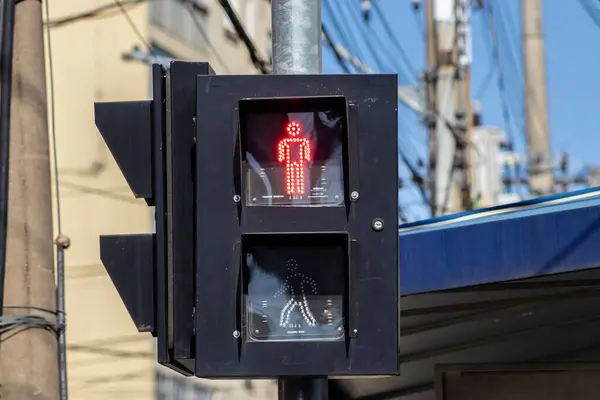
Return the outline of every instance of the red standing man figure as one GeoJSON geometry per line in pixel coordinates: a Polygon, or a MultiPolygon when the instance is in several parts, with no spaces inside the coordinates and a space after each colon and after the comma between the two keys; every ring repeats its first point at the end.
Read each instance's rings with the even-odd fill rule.
{"type": "Polygon", "coordinates": [[[278,143],[277,148],[278,154],[277,161],[285,164],[286,191],[288,195],[301,195],[305,194],[305,189],[304,172],[305,162],[311,161],[311,147],[308,139],[300,136],[301,132],[301,127],[298,122],[292,121],[286,127],[288,137],[281,139],[278,143]]]}

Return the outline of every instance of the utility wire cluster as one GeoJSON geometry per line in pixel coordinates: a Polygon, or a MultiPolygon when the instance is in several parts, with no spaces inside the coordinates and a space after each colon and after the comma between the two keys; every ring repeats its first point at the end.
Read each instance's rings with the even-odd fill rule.
{"type": "Polygon", "coordinates": [[[39,328],[49,330],[55,334],[58,334],[60,330],[65,328],[58,325],[56,321],[57,312],[37,307],[26,307],[6,305],[2,308],[9,309],[31,309],[40,311],[52,315],[52,319],[42,315],[34,314],[10,314],[0,316],[0,342],[4,342],[14,335],[22,330],[33,328],[39,328]]]}
{"type": "MultiPolygon", "coordinates": [[[[524,116],[525,102],[522,88],[525,84],[522,61],[520,56],[522,49],[520,38],[521,28],[515,21],[515,16],[507,2],[500,0],[487,0],[481,4],[483,11],[481,15],[484,20],[482,27],[486,30],[482,36],[487,39],[485,43],[488,48],[491,61],[490,69],[477,93],[477,97],[481,98],[489,87],[489,83],[495,74],[504,125],[508,138],[507,150],[514,151],[518,143],[524,145],[526,141],[524,116]]],[[[560,191],[568,191],[569,184],[588,185],[596,181],[597,169],[592,167],[584,173],[574,177],[567,177],[568,171],[568,157],[565,153],[559,159],[549,167],[553,172],[556,167],[561,177],[556,178],[556,183],[560,191]]],[[[516,189],[520,192],[521,185],[528,185],[527,168],[518,161],[514,166],[506,166],[506,172],[502,178],[506,188],[510,190],[516,189]]],[[[578,0],[579,4],[590,18],[594,24],[600,27],[600,3],[595,0],[578,0]]],[[[527,106],[537,108],[541,99],[531,98],[527,106]]],[[[522,164],[527,164],[525,156],[522,164]]]]}

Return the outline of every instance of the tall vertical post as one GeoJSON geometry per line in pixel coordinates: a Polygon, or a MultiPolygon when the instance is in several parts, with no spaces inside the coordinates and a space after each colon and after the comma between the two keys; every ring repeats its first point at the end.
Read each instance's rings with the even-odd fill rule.
{"type": "Polygon", "coordinates": [[[12,86],[12,68],[14,44],[15,2],[9,1],[3,3],[1,7],[0,46],[0,314],[1,316],[4,293],[5,273],[7,242],[7,231],[9,180],[10,136],[10,121],[12,86]]]}
{"type": "Polygon", "coordinates": [[[425,80],[427,88],[427,101],[428,117],[426,122],[428,130],[428,152],[429,156],[428,177],[430,196],[430,208],[432,217],[437,216],[437,194],[435,177],[436,161],[436,88],[437,63],[436,59],[437,51],[437,44],[435,31],[434,10],[434,0],[425,0],[426,45],[427,49],[426,67],[425,80]]]}
{"type": "Polygon", "coordinates": [[[461,210],[469,210],[473,208],[472,199],[473,198],[472,187],[474,180],[474,165],[469,155],[467,144],[472,142],[473,119],[471,103],[470,70],[472,53],[471,48],[470,23],[470,4],[468,0],[456,0],[456,27],[457,59],[457,75],[458,79],[457,92],[457,129],[464,133],[464,141],[457,143],[458,166],[462,172],[461,183],[461,210]]]}
{"type": "Polygon", "coordinates": [[[543,32],[541,0],[522,0],[522,41],[525,78],[525,102],[529,184],[531,193],[537,196],[548,194],[554,192],[554,180],[552,168],[547,110],[546,78],[545,67],[545,56],[543,32]]]}
{"type": "Polygon", "coordinates": [[[456,139],[452,129],[455,125],[456,117],[456,105],[455,86],[457,73],[456,64],[456,51],[455,0],[435,0],[434,17],[436,26],[437,56],[437,64],[438,70],[436,86],[436,99],[438,115],[436,126],[436,163],[435,176],[436,208],[439,213],[457,212],[460,206],[460,193],[455,176],[456,139]]]}
{"type": "MultiPolygon", "coordinates": [[[[321,26],[321,0],[272,0],[272,36],[273,74],[320,74],[322,69],[321,26]]],[[[278,378],[278,399],[283,400],[328,400],[328,382],[327,377],[312,377],[310,378],[278,378]]]]}
{"type": "Polygon", "coordinates": [[[46,89],[42,11],[42,2],[35,0],[17,1],[15,14],[14,51],[12,92],[9,183],[9,195],[6,279],[4,295],[4,318],[19,315],[39,315],[38,322],[22,329],[18,328],[3,337],[0,350],[0,360],[2,383],[0,390],[2,399],[19,399],[42,398],[46,400],[58,399],[58,368],[56,335],[48,327],[57,323],[51,319],[56,308],[53,253],[52,204],[48,129],[47,122],[46,89]],[[48,325],[40,322],[49,319],[48,325]]]}
{"type": "Polygon", "coordinates": [[[321,0],[272,0],[272,36],[273,74],[320,74],[322,61],[321,38],[321,0]]]}

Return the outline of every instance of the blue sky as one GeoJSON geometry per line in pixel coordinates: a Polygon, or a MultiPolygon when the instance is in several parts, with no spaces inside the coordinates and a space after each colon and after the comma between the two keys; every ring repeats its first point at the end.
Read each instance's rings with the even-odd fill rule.
{"type": "MultiPolygon", "coordinates": [[[[600,164],[599,146],[600,142],[600,111],[598,97],[600,82],[596,72],[600,63],[600,52],[594,50],[600,38],[600,30],[581,5],[579,0],[545,0],[543,5],[546,46],[549,122],[553,156],[565,151],[569,153],[572,171],[577,171],[587,164],[600,164]]],[[[408,76],[410,70],[402,60],[376,13],[372,14],[370,28],[359,22],[359,0],[323,0],[323,19],[335,41],[342,43],[355,53],[361,53],[366,63],[379,72],[401,72],[400,83],[416,83],[416,77],[408,76]],[[370,46],[365,37],[371,38],[370,46]]],[[[497,26],[498,50],[512,122],[511,130],[517,151],[524,153],[520,14],[520,0],[483,0],[492,5],[497,26]]],[[[411,0],[375,0],[379,3],[394,33],[417,72],[424,68],[425,50],[422,13],[414,14],[411,0]]],[[[472,32],[473,44],[472,79],[473,97],[477,96],[493,66],[488,25],[489,15],[474,8],[472,15],[472,32]]],[[[419,118],[402,105],[399,110],[399,144],[413,161],[426,156],[426,132],[419,122],[419,118]]],[[[476,99],[482,104],[484,124],[506,128],[495,72],[481,97],[476,99]]],[[[410,217],[419,219],[426,216],[415,189],[409,188],[401,192],[401,203],[410,217]]],[[[323,73],[343,73],[336,60],[328,49],[324,49],[323,73]]],[[[588,5],[600,22],[600,0],[580,0],[588,5]]],[[[404,170],[400,175],[407,176],[404,170]]]]}

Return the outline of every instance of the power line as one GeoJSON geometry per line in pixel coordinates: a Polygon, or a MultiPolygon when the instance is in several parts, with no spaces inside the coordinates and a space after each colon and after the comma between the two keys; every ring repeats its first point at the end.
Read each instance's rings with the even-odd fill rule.
{"type": "MultiPolygon", "coordinates": [[[[53,28],[59,27],[63,26],[78,22],[85,19],[91,19],[104,16],[110,11],[118,8],[118,4],[113,3],[111,4],[107,4],[85,11],[68,16],[59,18],[53,20],[47,19],[45,24],[53,28]]],[[[132,5],[136,5],[147,1],[149,0],[121,0],[120,3],[123,6],[132,5]]]]}
{"type": "Polygon", "coordinates": [[[380,6],[378,0],[372,3],[374,7],[376,13],[381,21],[383,27],[387,35],[392,43],[396,48],[402,59],[408,68],[412,75],[418,79],[418,75],[417,71],[400,42],[397,38],[392,29],[380,6]]]}
{"type": "MultiPolygon", "coordinates": [[[[348,61],[354,65],[359,71],[366,73],[375,73],[371,68],[364,64],[355,56],[349,53],[348,50],[339,44],[332,42],[328,34],[327,30],[323,25],[323,32],[322,36],[325,44],[329,46],[335,54],[339,64],[344,68],[345,66],[344,60],[348,61]]],[[[424,188],[424,181],[417,168],[412,164],[403,150],[399,148],[398,151],[402,161],[406,166],[411,174],[412,181],[417,184],[421,195],[425,204],[429,204],[429,200],[424,188]]]]}
{"type": "MultiPolygon", "coordinates": [[[[600,16],[598,12],[598,8],[597,7],[594,11],[592,4],[583,0],[578,0],[579,3],[589,17],[596,26],[596,27],[600,28],[600,16]]],[[[596,8],[598,4],[596,1],[596,8]]]]}
{"type": "MultiPolygon", "coordinates": [[[[524,132],[524,121],[521,113],[524,108],[523,92],[519,89],[524,86],[524,73],[522,69],[522,60],[519,55],[520,49],[518,45],[518,41],[515,36],[516,27],[507,26],[502,8],[504,4],[503,2],[494,3],[490,2],[487,5],[494,16],[494,31],[498,54],[499,59],[503,58],[503,52],[509,59],[499,61],[503,69],[503,78],[505,83],[504,90],[512,99],[508,104],[512,112],[513,117],[519,118],[518,125],[518,131],[524,132]],[[508,81],[511,77],[509,72],[513,72],[512,84],[508,81]]],[[[510,10],[506,10],[509,24],[513,24],[510,10]]]]}
{"type": "Polygon", "coordinates": [[[332,22],[334,28],[338,34],[341,38],[341,43],[354,54],[358,55],[361,59],[365,59],[364,55],[361,50],[354,38],[349,38],[349,34],[346,29],[346,27],[341,25],[339,20],[337,19],[337,15],[334,11],[330,4],[329,0],[323,0],[322,3],[326,12],[329,16],[332,22]],[[353,48],[353,44],[357,44],[357,48],[353,48]]]}
{"type": "Polygon", "coordinates": [[[340,66],[344,71],[345,73],[350,74],[351,72],[348,66],[346,65],[345,60],[341,53],[333,43],[331,38],[325,25],[322,23],[322,38],[326,45],[330,47],[334,54],[340,66]]]}
{"type": "Polygon", "coordinates": [[[206,43],[208,45],[209,49],[214,55],[217,60],[221,65],[226,73],[230,73],[230,70],[225,62],[221,56],[212,43],[207,33],[200,22],[197,17],[196,11],[192,6],[193,1],[185,1],[187,11],[188,11],[191,17],[193,22],[200,33],[203,39],[206,43]]]}
{"type": "MultiPolygon", "coordinates": [[[[334,44],[330,44],[330,47],[334,46],[341,56],[351,63],[358,70],[363,73],[372,74],[376,72],[349,51],[338,43],[334,44]]],[[[447,118],[435,110],[431,110],[434,117],[440,119],[450,131],[456,141],[468,146],[473,147],[474,151],[478,152],[477,148],[468,140],[465,135],[457,130],[447,118]]]]}
{"type": "MultiPolygon", "coordinates": [[[[70,16],[48,22],[47,25],[54,28],[66,25],[80,21],[84,19],[92,19],[101,17],[105,17],[108,12],[116,7],[124,16],[132,29],[138,38],[152,54],[152,47],[144,37],[130,16],[125,6],[128,5],[137,5],[152,0],[113,0],[113,4],[105,5],[94,9],[70,16]]],[[[210,40],[206,31],[198,20],[196,12],[206,13],[206,8],[191,0],[172,0],[180,3],[184,5],[192,18],[194,24],[202,37],[217,60],[228,74],[230,70],[210,40]]]]}
{"type": "Polygon", "coordinates": [[[145,45],[149,52],[152,48],[151,46],[146,40],[137,27],[129,15],[127,11],[124,7],[120,0],[113,0],[113,1],[120,10],[123,15],[126,19],[128,23],[140,41],[145,45]]]}
{"type": "MultiPolygon", "coordinates": [[[[364,38],[368,52],[371,54],[372,58],[377,69],[382,72],[387,69],[383,65],[389,66],[389,64],[385,62],[380,57],[379,52],[375,48],[375,46],[372,40],[374,37],[379,40],[371,28],[371,35],[367,34],[365,30],[365,21],[361,19],[359,15],[355,11],[356,8],[351,6],[352,7],[340,7],[343,9],[345,8],[348,12],[350,18],[344,18],[344,20],[348,21],[360,30],[358,33],[358,36],[364,38]]],[[[360,47],[359,41],[353,36],[353,41],[357,42],[357,47],[360,47]]],[[[388,68],[388,70],[394,70],[393,66],[392,68],[388,68]]],[[[353,32],[353,28],[348,31],[353,32]]],[[[396,72],[400,75],[400,70],[396,72]]]]}
{"type": "Polygon", "coordinates": [[[496,70],[496,68],[493,59],[489,67],[488,71],[482,80],[476,92],[475,98],[477,99],[481,99],[487,92],[494,77],[496,70]]]}
{"type": "Polygon", "coordinates": [[[514,136],[512,128],[511,114],[509,110],[508,102],[506,96],[504,75],[500,61],[498,45],[495,32],[496,29],[495,24],[494,10],[491,4],[488,4],[486,8],[489,22],[489,36],[491,43],[491,55],[493,62],[493,64],[497,74],[497,83],[500,99],[503,117],[507,132],[508,133],[510,142],[514,145],[514,136]]]}
{"type": "Polygon", "coordinates": [[[217,0],[227,15],[233,26],[239,38],[241,39],[248,51],[251,59],[254,65],[262,74],[266,74],[270,73],[269,64],[258,55],[258,52],[254,44],[248,35],[244,27],[230,4],[229,0],[217,0]]]}

